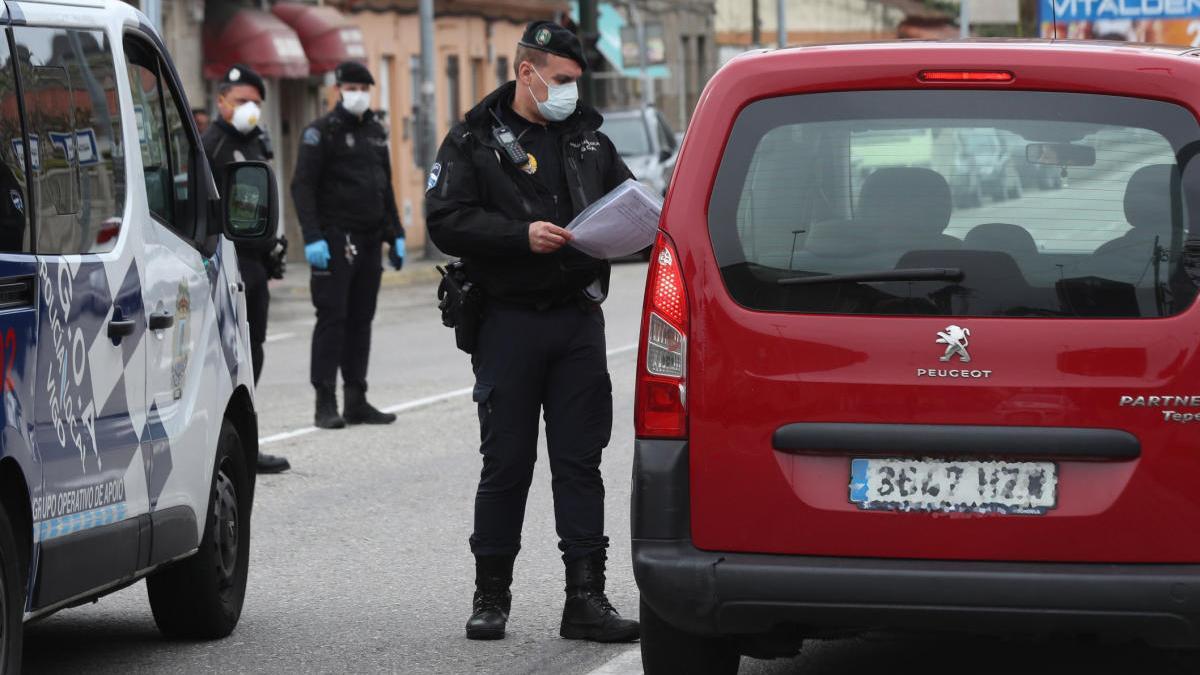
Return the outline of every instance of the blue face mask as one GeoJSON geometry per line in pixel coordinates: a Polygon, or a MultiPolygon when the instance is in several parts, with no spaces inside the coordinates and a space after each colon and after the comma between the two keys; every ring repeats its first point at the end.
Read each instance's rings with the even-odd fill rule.
{"type": "Polygon", "coordinates": [[[534,72],[547,87],[548,91],[548,99],[544,101],[538,101],[531,88],[527,87],[535,101],[539,112],[545,119],[556,122],[564,120],[576,111],[578,100],[578,88],[576,82],[559,85],[551,85],[544,80],[534,67],[534,72]]]}

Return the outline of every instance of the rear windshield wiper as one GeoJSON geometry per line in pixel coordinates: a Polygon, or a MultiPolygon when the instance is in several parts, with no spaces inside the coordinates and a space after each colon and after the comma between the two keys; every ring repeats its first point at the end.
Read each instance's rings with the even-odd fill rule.
{"type": "Polygon", "coordinates": [[[901,268],[881,271],[842,274],[821,274],[810,276],[781,278],[776,283],[780,285],[805,285],[850,282],[920,281],[962,281],[964,274],[960,268],[901,268]]]}

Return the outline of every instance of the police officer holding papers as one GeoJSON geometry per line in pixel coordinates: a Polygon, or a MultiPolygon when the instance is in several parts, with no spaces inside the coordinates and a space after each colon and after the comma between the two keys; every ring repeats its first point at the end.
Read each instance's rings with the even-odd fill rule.
{"type": "Polygon", "coordinates": [[[559,633],[564,638],[613,642],[637,639],[638,622],[622,619],[605,596],[604,488],[600,471],[601,456],[612,431],[612,393],[607,369],[603,314],[600,305],[607,292],[609,265],[569,247],[571,235],[564,227],[585,207],[632,176],[608,138],[597,131],[603,119],[596,110],[578,102],[576,83],[587,66],[579,39],[551,21],[529,24],[515,53],[515,78],[486,97],[446,136],[427,180],[426,202],[430,235],[442,251],[463,258],[466,280],[483,291],[482,320],[473,346],[474,397],[479,409],[483,466],[475,502],[474,531],[469,541],[476,560],[476,589],[466,637],[473,639],[502,639],[511,602],[510,586],[536,454],[540,412],[544,411],[553,483],[555,519],[566,571],[566,600],[559,633]]]}
{"type": "Polygon", "coordinates": [[[382,274],[382,244],[388,244],[391,266],[400,270],[404,259],[404,234],[393,193],[387,133],[370,109],[370,90],[375,81],[366,67],[356,61],[341,63],[335,70],[340,99],[333,110],[304,129],[291,188],[305,243],[305,255],[311,267],[311,295],[318,316],[313,335],[310,380],[316,390],[315,426],[328,429],[342,428],[347,424],[387,424],[395,421],[396,415],[377,410],[366,399],[366,380],[372,325],[382,274]],[[340,367],[344,386],[344,415],[338,415],[335,384],[340,367]]]}

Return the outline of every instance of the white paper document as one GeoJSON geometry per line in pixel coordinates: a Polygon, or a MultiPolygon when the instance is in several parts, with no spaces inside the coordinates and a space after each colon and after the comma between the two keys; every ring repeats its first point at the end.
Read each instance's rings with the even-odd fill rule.
{"type": "Polygon", "coordinates": [[[582,211],[566,228],[574,235],[570,245],[592,257],[600,259],[618,258],[634,254],[652,245],[656,237],[662,205],[662,199],[643,184],[632,179],[628,179],[620,185],[582,211]]]}

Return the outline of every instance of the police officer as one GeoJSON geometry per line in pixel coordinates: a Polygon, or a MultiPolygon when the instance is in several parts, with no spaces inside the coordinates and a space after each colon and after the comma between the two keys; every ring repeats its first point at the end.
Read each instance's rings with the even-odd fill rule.
{"type": "Polygon", "coordinates": [[[387,424],[395,421],[396,415],[376,410],[366,399],[366,381],[371,331],[382,274],[382,243],[390,245],[389,260],[397,271],[404,264],[405,240],[393,192],[387,133],[369,107],[373,77],[364,65],[352,61],[339,64],[335,71],[340,100],[333,110],[304,129],[291,190],[305,241],[305,255],[311,266],[311,293],[317,316],[312,343],[310,380],[316,390],[315,425],[332,430],[350,424],[387,424]],[[337,414],[336,381],[339,367],[344,381],[344,415],[337,414]]]}
{"type": "MultiPolygon", "coordinates": [[[[258,124],[265,95],[264,82],[258,74],[247,66],[239,64],[232,67],[218,86],[217,106],[220,118],[206,129],[202,137],[203,145],[211,167],[219,174],[228,163],[235,161],[272,159],[273,154],[263,130],[258,124]]],[[[269,301],[268,278],[282,278],[282,255],[286,248],[286,240],[271,240],[265,244],[237,244],[238,263],[245,290],[254,378],[257,384],[262,370],[264,355],[263,347],[267,331],[269,301]]],[[[289,462],[283,457],[260,453],[257,467],[258,473],[278,473],[290,468],[289,462]]]]}
{"type": "Polygon", "coordinates": [[[605,596],[606,537],[604,533],[601,455],[612,430],[612,398],[605,351],[604,319],[600,304],[607,292],[609,265],[566,246],[572,237],[564,227],[578,212],[632,175],[607,137],[597,131],[603,119],[595,109],[578,102],[576,83],[587,66],[579,39],[552,22],[534,22],[526,28],[514,58],[516,78],[490,94],[454,126],[442,144],[427,182],[426,201],[430,234],[441,250],[464,259],[468,278],[485,292],[484,314],[472,360],[481,432],[483,466],[475,502],[471,548],[476,560],[476,592],[466,631],[470,639],[502,639],[511,603],[510,586],[536,454],[540,410],[545,412],[556,525],[566,569],[566,599],[560,627],[561,637],[611,642],[637,639],[638,622],[622,619],[605,596]]]}

